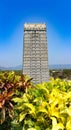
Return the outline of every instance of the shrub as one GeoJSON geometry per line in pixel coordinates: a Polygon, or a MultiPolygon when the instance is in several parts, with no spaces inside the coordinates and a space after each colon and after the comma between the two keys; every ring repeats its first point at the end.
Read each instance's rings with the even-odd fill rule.
{"type": "Polygon", "coordinates": [[[16,114],[15,118],[12,123],[13,127],[13,129],[20,128],[20,130],[71,130],[71,81],[68,82],[64,80],[56,79],[57,80],[52,79],[52,81],[49,81],[49,82],[36,85],[32,90],[32,88],[28,88],[28,91],[21,96],[20,98],[18,97],[13,98],[13,100],[16,104],[15,109],[15,114],[16,114]]]}
{"type": "Polygon", "coordinates": [[[25,75],[20,75],[22,76],[16,75],[13,71],[11,72],[0,73],[0,122],[1,126],[0,124],[0,129],[4,130],[8,129],[7,130],[9,129],[10,130],[11,126],[11,122],[14,117],[14,113],[13,109],[15,104],[14,103],[11,99],[16,96],[18,97],[19,95],[19,97],[22,96],[22,95],[26,90],[27,87],[31,87],[31,79],[30,79],[25,75]]]}
{"type": "Polygon", "coordinates": [[[41,84],[38,84],[33,86],[33,83],[31,83],[32,78],[27,77],[29,76],[23,75],[18,75],[13,72],[6,72],[4,73],[0,73],[0,125],[0,130],[41,130],[71,130],[71,81],[67,81],[58,79],[54,80],[54,79],[49,80],[49,82],[45,82],[41,84]]]}

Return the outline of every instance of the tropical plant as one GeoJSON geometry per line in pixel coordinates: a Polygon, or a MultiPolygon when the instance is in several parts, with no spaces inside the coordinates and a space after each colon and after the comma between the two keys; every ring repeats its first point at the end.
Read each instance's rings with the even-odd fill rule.
{"type": "Polygon", "coordinates": [[[33,85],[31,82],[32,78],[29,77],[25,75],[21,75],[15,74],[13,71],[11,72],[0,73],[0,130],[41,130],[71,130],[71,81],[62,80],[58,79],[52,79],[48,81],[50,82],[45,82],[41,84],[33,85]]]}
{"type": "Polygon", "coordinates": [[[13,101],[16,103],[15,110],[16,115],[15,118],[12,123],[13,129],[20,128],[20,130],[71,130],[71,81],[68,82],[64,80],[56,79],[57,80],[52,79],[52,81],[49,81],[49,82],[36,85],[32,90],[32,88],[28,88],[28,91],[21,96],[20,98],[18,97],[13,98],[13,101]]]}
{"type": "Polygon", "coordinates": [[[27,90],[26,88],[30,86],[31,86],[31,82],[30,84],[31,79],[25,75],[20,75],[22,76],[16,75],[13,71],[11,72],[0,73],[0,125],[1,123],[0,129],[6,129],[8,130],[9,127],[9,130],[10,130],[11,125],[11,121],[14,117],[14,110],[13,112],[14,103],[11,99],[16,96],[19,96],[20,98],[20,94],[21,95],[27,90]]]}

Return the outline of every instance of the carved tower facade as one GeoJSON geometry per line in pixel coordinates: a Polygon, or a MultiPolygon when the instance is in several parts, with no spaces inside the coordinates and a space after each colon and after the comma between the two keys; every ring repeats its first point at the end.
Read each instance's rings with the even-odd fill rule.
{"type": "Polygon", "coordinates": [[[47,43],[46,28],[46,24],[24,24],[24,45],[23,50],[24,48],[23,55],[23,74],[26,74],[32,77],[33,78],[33,82],[37,84],[38,83],[39,83],[43,82],[48,81],[49,77],[49,73],[48,60],[48,52],[47,43]]]}

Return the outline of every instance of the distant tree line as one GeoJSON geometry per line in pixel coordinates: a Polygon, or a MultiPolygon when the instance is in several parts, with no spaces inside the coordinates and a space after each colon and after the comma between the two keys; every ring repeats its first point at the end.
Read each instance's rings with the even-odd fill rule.
{"type": "MultiPolygon", "coordinates": [[[[52,77],[56,79],[56,78],[65,79],[71,80],[71,69],[65,69],[61,70],[49,70],[49,74],[51,78],[52,77]]],[[[22,74],[22,70],[14,70],[15,74],[20,75],[22,74]]],[[[12,70],[0,70],[0,72],[10,72],[12,70]]],[[[32,78],[33,78],[33,77],[32,76],[32,78]]]]}
{"type": "Polygon", "coordinates": [[[66,79],[71,80],[71,69],[64,69],[62,70],[50,70],[50,76],[55,78],[66,79]]]}

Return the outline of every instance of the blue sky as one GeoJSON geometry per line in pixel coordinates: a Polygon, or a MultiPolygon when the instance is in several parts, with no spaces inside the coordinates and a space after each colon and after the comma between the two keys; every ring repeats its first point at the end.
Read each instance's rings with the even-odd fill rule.
{"type": "Polygon", "coordinates": [[[44,21],[47,25],[47,30],[48,44],[48,48],[49,64],[71,64],[71,0],[0,0],[0,66],[8,67],[9,66],[14,66],[22,64],[23,46],[23,25],[25,22],[32,23],[44,23],[44,21]]]}

